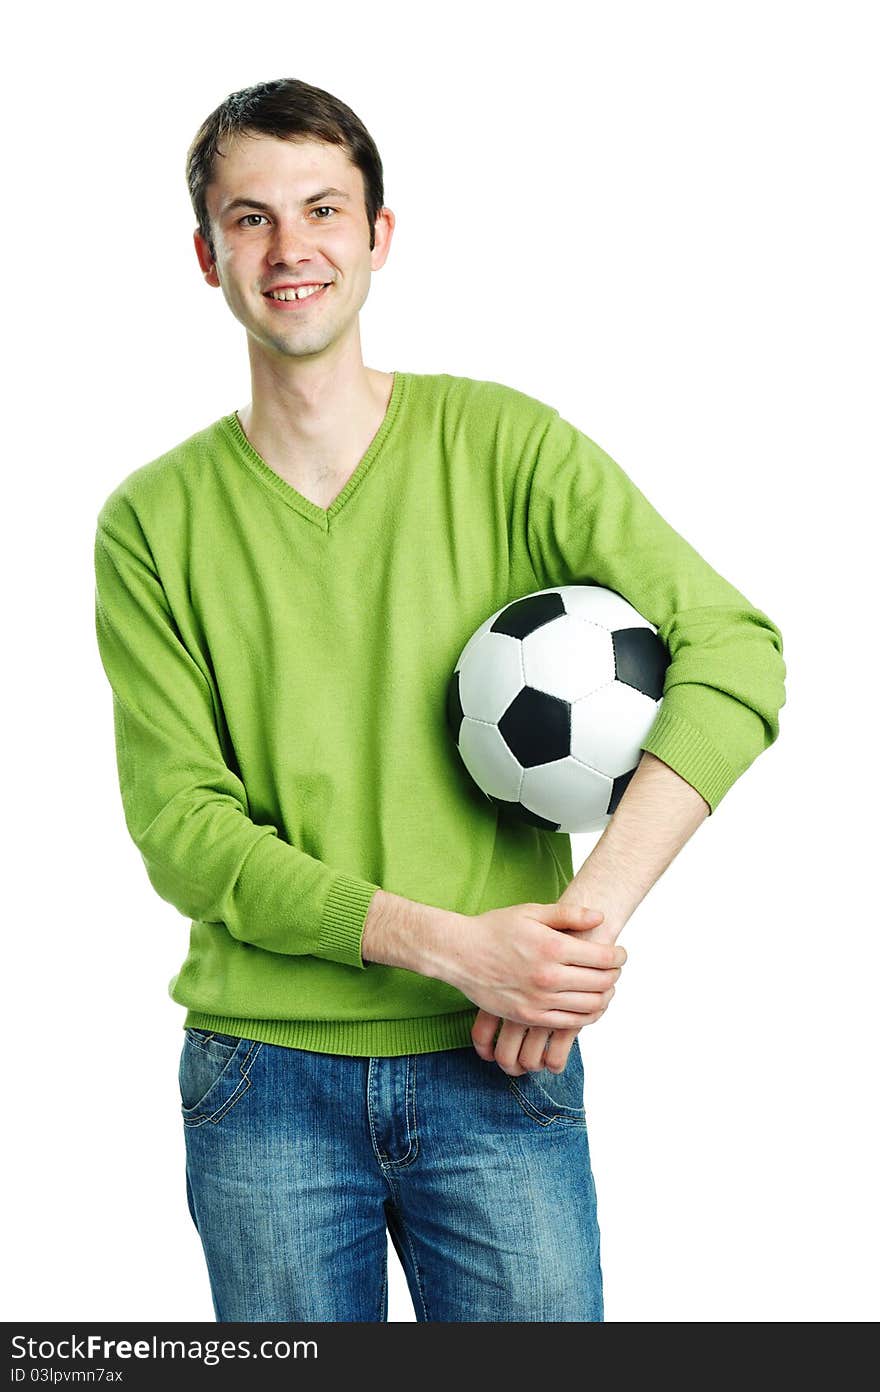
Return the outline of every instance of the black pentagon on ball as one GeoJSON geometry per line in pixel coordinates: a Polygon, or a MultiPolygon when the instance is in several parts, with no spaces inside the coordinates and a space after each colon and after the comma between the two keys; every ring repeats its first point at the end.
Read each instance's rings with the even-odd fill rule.
{"type": "Polygon", "coordinates": [[[652,629],[637,627],[617,630],[611,633],[617,680],[658,701],[663,695],[665,674],[671,660],[667,647],[652,629]]]}
{"type": "Polygon", "coordinates": [[[558,593],[553,592],[527,596],[511,603],[505,607],[492,624],[489,630],[523,640],[533,632],[566,613],[562,596],[558,593]]]}
{"type": "Polygon", "coordinates": [[[614,779],[611,796],[606,811],[606,815],[611,815],[615,812],[620,801],[627,787],[635,772],[635,767],[614,779]]]}
{"type": "Polygon", "coordinates": [[[529,687],[524,687],[513,700],[498,723],[498,728],[508,747],[524,769],[566,758],[571,748],[571,715],[569,702],[529,687]]]}
{"type": "Polygon", "coordinates": [[[447,686],[446,699],[446,722],[451,735],[457,746],[464,714],[460,696],[460,674],[457,669],[452,675],[447,686]]]}
{"type": "Polygon", "coordinates": [[[502,814],[535,827],[542,830],[559,831],[560,825],[539,816],[519,802],[511,802],[489,794],[489,799],[499,810],[502,814]]]}

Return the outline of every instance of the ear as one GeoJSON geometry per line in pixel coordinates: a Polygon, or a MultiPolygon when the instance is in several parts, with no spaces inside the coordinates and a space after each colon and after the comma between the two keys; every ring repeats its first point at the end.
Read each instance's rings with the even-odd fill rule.
{"type": "Polygon", "coordinates": [[[395,215],[389,207],[383,207],[378,212],[375,225],[375,244],[371,252],[371,269],[375,271],[379,269],[384,265],[390,250],[391,240],[396,222],[395,215]]]}
{"type": "Polygon", "coordinates": [[[217,288],[220,284],[212,254],[206,240],[197,227],[193,234],[194,245],[201,270],[208,284],[217,288]]]}

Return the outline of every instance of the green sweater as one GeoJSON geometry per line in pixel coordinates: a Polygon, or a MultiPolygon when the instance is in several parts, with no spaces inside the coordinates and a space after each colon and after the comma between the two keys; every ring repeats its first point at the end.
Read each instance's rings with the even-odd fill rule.
{"type": "Polygon", "coordinates": [[[305,498],[254,452],[233,411],[124,477],[99,509],[95,542],[96,630],[101,662],[112,689],[116,755],[125,821],[156,893],[190,919],[188,955],[167,990],[187,1010],[183,1024],[300,1048],[349,1055],[397,1055],[466,1046],[477,1008],[458,988],[409,970],[362,960],[360,946],[368,905],[377,888],[467,915],[510,904],[555,901],[573,876],[570,838],[503,818],[470,780],[444,722],[447,684],[465,642],[485,619],[511,600],[550,586],[592,582],[620,592],[655,626],[670,652],[662,705],[644,745],[697,789],[713,811],[732,784],[777,736],[785,673],[780,630],[717,572],[663,519],[614,460],[550,406],[505,385],[448,375],[396,372],[385,419],[350,479],[327,510],[305,498]]]}

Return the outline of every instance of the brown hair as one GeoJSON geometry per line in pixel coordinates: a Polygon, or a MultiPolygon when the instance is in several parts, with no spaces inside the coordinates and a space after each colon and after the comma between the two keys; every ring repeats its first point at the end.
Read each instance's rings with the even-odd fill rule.
{"type": "Polygon", "coordinates": [[[375,220],[384,203],[383,167],[377,147],[361,121],[347,105],[326,91],[298,79],[277,79],[231,93],[203,122],[189,148],[186,161],[186,179],[199,230],[216,260],[212,231],[205,193],[213,178],[215,157],[224,153],[218,147],[221,140],[240,135],[263,134],[281,138],[310,138],[341,146],[363,177],[367,217],[370,229],[370,250],[375,246],[375,220]]]}

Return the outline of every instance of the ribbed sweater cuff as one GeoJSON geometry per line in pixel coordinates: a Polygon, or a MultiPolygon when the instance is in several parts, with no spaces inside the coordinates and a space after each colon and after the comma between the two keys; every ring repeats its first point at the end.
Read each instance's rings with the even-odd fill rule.
{"type": "Polygon", "coordinates": [[[341,872],[332,883],[323,913],[315,955],[349,965],[365,969],[361,948],[364,924],[370,903],[379,886],[341,872]]]}
{"type": "Polygon", "coordinates": [[[641,745],[642,749],[653,754],[667,764],[701,794],[709,805],[711,814],[739,776],[728,761],[702,731],[663,703],[647,738],[641,745]]]}

